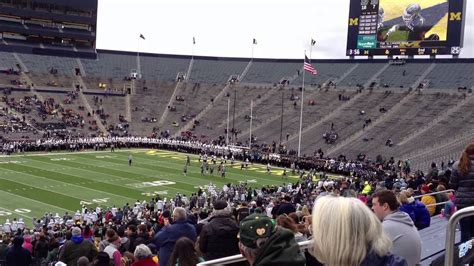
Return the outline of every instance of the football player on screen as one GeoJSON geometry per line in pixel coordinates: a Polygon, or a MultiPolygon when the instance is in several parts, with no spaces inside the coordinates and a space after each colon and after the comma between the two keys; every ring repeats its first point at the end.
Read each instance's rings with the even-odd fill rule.
{"type": "Polygon", "coordinates": [[[381,7],[380,6],[378,13],[378,19],[377,30],[380,30],[378,29],[383,28],[383,25],[385,13],[383,8],[381,7]]]}
{"type": "MultiPolygon", "coordinates": [[[[425,25],[425,18],[421,14],[421,7],[418,3],[414,3],[407,6],[402,15],[403,23],[397,24],[392,26],[385,34],[381,36],[383,41],[385,41],[392,35],[398,31],[403,31],[407,32],[407,37],[406,41],[415,41],[428,39],[429,40],[439,40],[439,36],[436,34],[432,34],[426,39],[425,35],[429,30],[432,26],[425,25]]],[[[398,41],[404,41],[403,39],[398,41]]]]}

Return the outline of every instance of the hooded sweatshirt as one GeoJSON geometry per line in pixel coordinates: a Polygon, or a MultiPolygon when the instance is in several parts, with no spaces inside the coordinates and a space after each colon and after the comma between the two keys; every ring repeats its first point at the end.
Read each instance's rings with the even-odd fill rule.
{"type": "Polygon", "coordinates": [[[418,231],[414,225],[412,220],[408,214],[404,212],[400,211],[395,211],[385,217],[382,223],[383,228],[393,242],[393,246],[390,251],[394,254],[399,256],[405,259],[409,266],[417,265],[420,261],[421,255],[421,241],[420,236],[418,231]]]}
{"type": "Polygon", "coordinates": [[[293,232],[283,228],[279,227],[277,230],[269,239],[261,249],[253,265],[256,266],[281,265],[290,266],[301,266],[305,265],[306,261],[305,257],[301,255],[299,247],[295,240],[293,232]]]}

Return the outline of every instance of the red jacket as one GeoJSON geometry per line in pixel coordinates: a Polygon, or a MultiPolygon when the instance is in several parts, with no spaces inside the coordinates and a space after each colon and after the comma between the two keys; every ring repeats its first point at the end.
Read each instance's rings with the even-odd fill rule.
{"type": "Polygon", "coordinates": [[[134,263],[133,262],[131,266],[159,266],[159,264],[154,261],[153,258],[147,258],[147,259],[136,261],[134,263]]]}

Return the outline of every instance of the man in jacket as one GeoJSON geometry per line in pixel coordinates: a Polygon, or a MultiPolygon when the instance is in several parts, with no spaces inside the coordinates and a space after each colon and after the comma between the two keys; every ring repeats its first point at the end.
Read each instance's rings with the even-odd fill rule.
{"type": "Polygon", "coordinates": [[[241,253],[252,266],[271,266],[269,265],[301,266],[305,265],[306,261],[305,257],[300,252],[299,247],[295,240],[293,232],[281,227],[275,226],[272,220],[265,215],[255,213],[245,218],[240,224],[239,239],[239,248],[241,253]]]}
{"type": "Polygon", "coordinates": [[[177,240],[182,237],[186,237],[192,240],[192,241],[196,241],[197,236],[195,227],[187,222],[187,217],[185,209],[180,207],[176,207],[173,212],[173,216],[174,224],[170,225],[169,219],[164,219],[164,226],[161,231],[154,236],[152,241],[159,250],[159,257],[160,265],[168,265],[168,261],[177,240]]]}
{"type": "Polygon", "coordinates": [[[208,223],[204,225],[199,238],[199,249],[204,255],[206,261],[239,254],[237,234],[238,234],[239,230],[238,224],[232,216],[230,210],[228,209],[227,202],[223,200],[217,200],[214,205],[214,210],[212,213],[208,223]]]}
{"type": "Polygon", "coordinates": [[[147,245],[150,243],[151,239],[151,238],[148,232],[147,225],[143,224],[141,224],[137,226],[137,236],[134,243],[134,247],[136,247],[141,244],[147,245]]]}
{"type": "Polygon", "coordinates": [[[287,195],[283,198],[282,202],[278,208],[277,213],[277,215],[287,214],[287,215],[291,213],[296,212],[296,208],[295,208],[294,204],[291,203],[291,197],[287,195]]]}
{"type": "Polygon", "coordinates": [[[394,254],[404,258],[410,266],[418,265],[420,263],[421,255],[421,241],[420,236],[412,220],[408,214],[399,210],[399,203],[394,193],[389,190],[381,190],[373,194],[372,199],[372,208],[377,217],[382,221],[382,226],[384,230],[389,236],[393,242],[393,246],[391,252],[394,254]]]}
{"type": "Polygon", "coordinates": [[[89,241],[85,240],[81,235],[81,229],[78,227],[73,227],[71,231],[72,234],[72,238],[66,242],[61,250],[59,257],[59,260],[65,263],[69,266],[75,266],[79,258],[83,256],[87,257],[91,261],[96,256],[97,250],[95,246],[89,241]]]}
{"type": "Polygon", "coordinates": [[[9,266],[28,266],[32,263],[32,258],[30,252],[26,249],[22,247],[24,241],[23,237],[19,236],[16,236],[13,241],[13,245],[8,251],[6,257],[6,265],[9,266]]]}

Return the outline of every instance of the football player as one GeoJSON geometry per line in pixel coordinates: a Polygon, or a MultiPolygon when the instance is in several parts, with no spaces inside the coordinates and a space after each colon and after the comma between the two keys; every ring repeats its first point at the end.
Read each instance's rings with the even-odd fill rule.
{"type": "Polygon", "coordinates": [[[384,41],[388,39],[388,37],[398,30],[403,31],[407,31],[408,33],[407,41],[418,40],[432,39],[436,39],[436,36],[430,36],[429,38],[425,38],[425,33],[432,27],[425,25],[425,18],[421,14],[421,6],[416,3],[407,6],[402,16],[403,23],[394,25],[388,30],[384,37],[384,41]]]}

